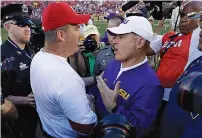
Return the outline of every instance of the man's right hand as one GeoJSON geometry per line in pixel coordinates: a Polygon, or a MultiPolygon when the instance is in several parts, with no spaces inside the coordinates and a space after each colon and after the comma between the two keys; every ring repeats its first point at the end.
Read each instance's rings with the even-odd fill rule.
{"type": "Polygon", "coordinates": [[[36,107],[34,96],[32,93],[30,94],[26,97],[27,99],[27,104],[33,107],[36,107]]]}

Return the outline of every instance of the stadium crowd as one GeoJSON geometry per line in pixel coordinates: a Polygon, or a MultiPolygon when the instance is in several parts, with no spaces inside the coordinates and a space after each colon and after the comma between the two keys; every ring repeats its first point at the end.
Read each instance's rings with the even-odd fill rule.
{"type": "MultiPolygon", "coordinates": [[[[126,2],[122,1],[103,1],[105,2],[99,1],[66,1],[67,3],[71,5],[74,10],[78,13],[85,14],[97,15],[106,15],[107,13],[114,12],[114,9],[116,9],[116,11],[121,13],[122,11],[120,7],[126,2]]],[[[41,19],[41,17],[45,7],[49,4],[55,1],[24,1],[23,3],[32,7],[33,9],[31,16],[32,19],[41,19]]],[[[9,4],[14,4],[21,3],[21,1],[2,1],[1,3],[1,7],[5,6],[9,4]]]]}

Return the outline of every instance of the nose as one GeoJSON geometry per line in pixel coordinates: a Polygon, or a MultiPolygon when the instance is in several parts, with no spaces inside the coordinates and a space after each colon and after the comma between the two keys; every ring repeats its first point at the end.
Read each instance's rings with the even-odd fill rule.
{"type": "Polygon", "coordinates": [[[30,30],[30,26],[28,25],[27,25],[23,28],[28,31],[30,30]]]}

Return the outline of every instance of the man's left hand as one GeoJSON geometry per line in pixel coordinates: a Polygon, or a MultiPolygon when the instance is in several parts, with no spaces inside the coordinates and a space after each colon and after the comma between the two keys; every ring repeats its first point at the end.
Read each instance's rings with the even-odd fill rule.
{"type": "Polygon", "coordinates": [[[104,104],[108,111],[111,111],[116,105],[116,100],[118,96],[118,94],[120,87],[120,81],[117,82],[115,86],[115,89],[113,90],[109,89],[105,82],[104,81],[101,76],[98,76],[97,79],[97,85],[99,90],[104,104]]]}

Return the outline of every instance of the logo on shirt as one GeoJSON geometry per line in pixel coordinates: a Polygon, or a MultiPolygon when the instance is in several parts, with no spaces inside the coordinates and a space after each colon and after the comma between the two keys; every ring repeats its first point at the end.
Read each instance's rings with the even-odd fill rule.
{"type": "Polygon", "coordinates": [[[25,64],[24,64],[21,62],[19,67],[21,71],[26,69],[30,66],[28,66],[25,64]]]}
{"type": "Polygon", "coordinates": [[[173,42],[166,41],[163,46],[163,48],[169,47],[168,48],[173,47],[181,47],[182,43],[182,40],[180,40],[176,42],[172,41],[173,42]],[[169,43],[169,46],[168,45],[169,43]]]}
{"type": "Polygon", "coordinates": [[[129,98],[130,94],[128,94],[125,90],[121,89],[119,91],[119,95],[126,100],[129,98]]]}

